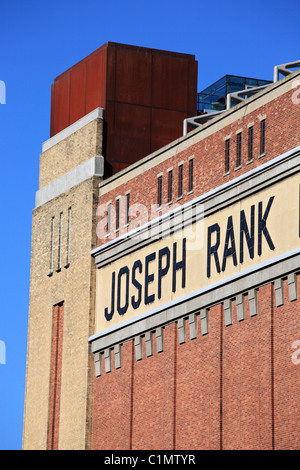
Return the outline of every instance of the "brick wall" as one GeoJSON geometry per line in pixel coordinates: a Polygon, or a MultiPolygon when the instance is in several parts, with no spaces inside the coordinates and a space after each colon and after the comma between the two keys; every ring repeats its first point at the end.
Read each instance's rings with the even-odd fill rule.
{"type": "MultiPolygon", "coordinates": [[[[112,201],[112,205],[115,210],[117,197],[122,196],[121,221],[120,231],[113,236],[117,236],[125,231],[129,231],[142,221],[142,217],[135,213],[135,207],[142,206],[146,208],[146,217],[150,220],[207,192],[276,157],[300,145],[299,121],[300,117],[300,106],[293,103],[292,98],[296,90],[290,89],[283,94],[251,111],[251,106],[238,106],[236,111],[219,118],[216,123],[212,123],[200,130],[194,131],[184,145],[175,142],[170,150],[162,150],[161,155],[171,155],[167,158],[160,158],[160,153],[154,159],[150,169],[142,161],[136,172],[132,171],[132,180],[129,172],[127,178],[112,179],[112,183],[100,189],[99,206],[105,208],[108,201],[112,201]],[[157,174],[162,174],[163,181],[162,190],[162,211],[151,211],[151,205],[157,204],[157,174]],[[242,165],[237,169],[236,160],[236,134],[239,130],[242,134],[242,165]],[[130,190],[130,203],[133,211],[130,225],[124,228],[125,222],[125,194],[130,190]],[[183,162],[183,197],[177,200],[178,164],[183,162]],[[262,118],[265,118],[266,128],[265,154],[260,155],[260,125],[262,118]],[[248,125],[253,125],[253,160],[248,161],[248,125]],[[173,199],[172,204],[168,204],[168,172],[169,168],[173,168],[173,199]],[[230,135],[230,172],[225,172],[225,139],[230,135]],[[189,194],[189,161],[190,157],[194,157],[194,183],[193,192],[189,194]]],[[[106,238],[101,238],[97,241],[99,245],[106,242],[106,238]]]]}
{"type": "MultiPolygon", "coordinates": [[[[184,344],[178,343],[176,322],[164,327],[165,343],[164,352],[157,353],[154,344],[152,356],[135,361],[133,340],[122,345],[122,367],[94,379],[93,437],[92,447],[96,449],[300,449],[299,414],[297,410],[299,395],[300,365],[292,361],[292,343],[299,338],[299,300],[289,302],[286,281],[284,305],[276,308],[274,297],[274,285],[263,285],[258,292],[258,315],[250,318],[247,298],[245,304],[245,320],[237,321],[235,301],[233,304],[233,324],[225,328],[222,304],[211,307],[209,314],[209,334],[202,336],[198,325],[198,336],[193,341],[187,338],[184,344]]],[[[148,219],[158,217],[158,212],[151,213],[151,204],[157,204],[157,175],[163,175],[163,203],[167,203],[167,170],[173,168],[174,193],[176,198],[178,164],[183,161],[183,197],[175,203],[182,204],[300,145],[300,106],[293,103],[292,98],[294,92],[287,78],[282,81],[284,90],[272,88],[272,99],[268,98],[268,92],[252,100],[249,105],[243,104],[200,130],[190,133],[186,141],[175,143],[154,156],[152,162],[143,161],[136,171],[121,174],[109,184],[101,185],[99,207],[110,201],[114,207],[116,198],[130,192],[130,205],[141,204],[147,209],[148,219]],[[240,168],[236,168],[235,140],[237,131],[242,131],[242,160],[240,168]],[[192,194],[188,194],[188,159],[194,156],[194,186],[192,194]],[[225,139],[230,136],[232,149],[229,172],[225,172],[225,139]],[[254,125],[253,160],[248,163],[248,127],[254,125]],[[265,155],[260,155],[260,123],[263,118],[266,123],[265,155]]],[[[124,207],[121,211],[121,227],[125,226],[124,207]]],[[[133,217],[127,229],[135,228],[133,217]]],[[[99,237],[98,244],[106,243],[107,239],[99,237]]],[[[166,212],[173,208],[174,203],[165,207],[166,212]]]]}
{"type": "MultiPolygon", "coordinates": [[[[33,210],[32,221],[32,242],[27,362],[23,438],[23,449],[45,449],[49,448],[70,449],[89,449],[91,444],[91,407],[93,380],[93,360],[89,353],[88,337],[93,333],[94,324],[95,282],[95,267],[89,252],[96,246],[96,209],[98,201],[98,188],[101,177],[92,177],[80,183],[33,210]],[[60,318],[58,326],[55,320],[58,307],[63,302],[63,326],[60,318]],[[52,230],[53,217],[55,222],[53,235],[52,230]],[[71,209],[71,226],[68,222],[71,209]],[[61,253],[61,262],[59,266],[59,253],[61,253]]],[[[41,153],[40,180],[40,187],[53,181],[95,155],[101,155],[102,129],[102,119],[96,119],[41,153]]]]}

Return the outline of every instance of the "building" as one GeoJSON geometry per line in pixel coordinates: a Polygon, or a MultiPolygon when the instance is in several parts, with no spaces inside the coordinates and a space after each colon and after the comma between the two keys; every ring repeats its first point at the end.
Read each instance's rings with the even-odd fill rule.
{"type": "Polygon", "coordinates": [[[31,278],[23,449],[40,449],[173,450],[232,449],[300,449],[299,408],[300,347],[299,328],[300,215],[299,204],[300,135],[299,72],[280,68],[287,75],[240,99],[238,104],[209,117],[204,124],[197,123],[197,63],[194,56],[108,43],[55,80],[52,87],[51,138],[44,143],[40,159],[40,182],[33,216],[31,278]],[[182,135],[184,119],[197,128],[182,135]]]}
{"type": "Polygon", "coordinates": [[[225,110],[226,108],[226,99],[227,95],[243,90],[269,85],[272,81],[230,75],[226,75],[197,94],[197,109],[198,113],[214,111],[225,110]]]}

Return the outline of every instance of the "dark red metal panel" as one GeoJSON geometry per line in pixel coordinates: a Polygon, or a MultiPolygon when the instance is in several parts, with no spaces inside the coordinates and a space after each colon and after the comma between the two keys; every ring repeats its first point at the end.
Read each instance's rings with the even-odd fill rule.
{"type": "Polygon", "coordinates": [[[142,106],[133,105],[122,103],[115,103],[114,130],[114,151],[113,160],[125,163],[132,163],[150,153],[150,139],[151,117],[151,108],[142,106]]]}
{"type": "Polygon", "coordinates": [[[106,68],[106,101],[110,101],[114,102],[115,100],[115,77],[116,51],[116,47],[110,45],[112,44],[108,43],[107,51],[106,68]]]}
{"type": "Polygon", "coordinates": [[[83,65],[76,67],[72,68],[70,72],[70,107],[69,122],[70,124],[75,122],[82,117],[85,113],[85,86],[86,78],[85,67],[83,65]]]}
{"type": "Polygon", "coordinates": [[[51,123],[50,136],[54,135],[96,108],[101,107],[105,108],[106,100],[106,53],[107,45],[104,45],[81,61],[56,78],[52,87],[53,89],[51,100],[51,123]]]}
{"type": "Polygon", "coordinates": [[[106,177],[111,176],[112,172],[110,167],[111,163],[114,159],[114,145],[115,141],[114,136],[114,125],[115,105],[115,101],[107,101],[105,110],[104,111],[104,131],[105,145],[103,151],[103,155],[105,159],[106,163],[105,173],[106,177]]]}
{"type": "Polygon", "coordinates": [[[154,54],[153,59],[153,99],[152,103],[153,107],[157,107],[166,109],[181,110],[187,110],[188,70],[188,60],[170,56],[154,54]]]}
{"type": "Polygon", "coordinates": [[[94,110],[95,108],[100,107],[105,108],[106,100],[106,48],[101,48],[97,53],[89,57],[86,61],[86,108],[85,110],[86,114],[94,110]]]}
{"type": "Polygon", "coordinates": [[[151,152],[153,152],[164,146],[177,139],[183,135],[183,121],[187,115],[182,111],[177,111],[165,109],[152,109],[152,115],[151,138],[151,152]]]}
{"type": "Polygon", "coordinates": [[[118,162],[114,162],[114,161],[110,163],[111,173],[111,174],[115,174],[124,169],[130,165],[129,163],[118,162]]]}
{"type": "Polygon", "coordinates": [[[67,73],[54,83],[54,103],[53,110],[54,108],[53,129],[53,135],[59,132],[65,128],[69,125],[69,103],[70,81],[70,73],[67,73]]]}
{"type": "Polygon", "coordinates": [[[197,113],[197,84],[198,66],[198,62],[194,60],[189,60],[189,65],[188,63],[189,69],[188,68],[189,76],[188,87],[187,92],[188,96],[187,101],[187,109],[188,115],[187,117],[195,116],[197,113]]]}
{"type": "Polygon", "coordinates": [[[121,167],[117,163],[124,165],[131,164],[181,136],[183,131],[183,121],[186,117],[196,114],[197,98],[197,63],[194,56],[112,43],[108,43],[107,66],[107,97],[105,117],[106,133],[107,140],[105,157],[108,165],[112,172],[121,167]]]}
{"type": "Polygon", "coordinates": [[[152,55],[147,50],[145,51],[138,49],[128,49],[122,48],[116,50],[116,66],[115,75],[116,79],[115,90],[115,101],[120,102],[149,106],[151,106],[151,84],[152,62],[152,55]]]}
{"type": "Polygon", "coordinates": [[[182,135],[183,119],[196,114],[197,98],[197,63],[192,55],[169,52],[108,42],[54,80],[51,95],[51,136],[55,134],[98,107],[104,108],[104,147],[103,152],[106,162],[106,176],[110,175],[176,139],[182,135]]]}

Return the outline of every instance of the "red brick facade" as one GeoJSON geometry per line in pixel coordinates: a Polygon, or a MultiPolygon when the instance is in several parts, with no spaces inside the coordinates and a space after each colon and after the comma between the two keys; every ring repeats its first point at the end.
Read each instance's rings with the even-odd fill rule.
{"type": "MultiPolygon", "coordinates": [[[[125,196],[126,192],[130,189],[130,205],[136,204],[146,206],[149,221],[151,218],[151,205],[157,204],[157,174],[163,174],[162,199],[164,211],[172,210],[175,204],[182,204],[217,187],[234,178],[298,146],[300,142],[299,130],[300,106],[293,104],[292,99],[295,89],[288,92],[254,111],[215,132],[211,135],[172,157],[146,171],[142,171],[134,179],[118,186],[103,195],[100,194],[99,204],[104,206],[110,200],[115,208],[115,199],[120,196],[125,196]],[[173,167],[173,204],[167,206],[167,170],[173,167]],[[236,160],[236,131],[242,131],[242,165],[237,169],[236,160]],[[188,195],[188,159],[194,155],[194,177],[193,192],[188,195]],[[265,154],[260,157],[260,124],[262,116],[265,116],[266,132],[265,154]],[[178,166],[179,162],[183,162],[183,198],[177,199],[178,166]],[[225,138],[231,134],[230,171],[225,172],[225,138]],[[248,162],[248,128],[249,124],[253,124],[253,160],[248,162]]],[[[125,224],[125,211],[123,206],[121,212],[120,235],[124,232],[123,228],[125,224]]],[[[126,231],[136,227],[135,223],[126,227],[126,231]]],[[[153,219],[162,213],[156,212],[152,215],[153,219]]],[[[107,240],[99,240],[100,245],[107,240]]],[[[136,222],[133,216],[131,221],[136,222]]],[[[176,147],[176,140],[173,147],[176,147]]]]}
{"type": "Polygon", "coordinates": [[[258,315],[250,319],[246,308],[245,321],[239,323],[236,319],[230,327],[224,326],[222,305],[210,309],[210,333],[204,337],[199,334],[195,340],[188,340],[182,345],[178,344],[176,324],[172,323],[165,330],[165,351],[138,362],[135,361],[133,340],[123,345],[123,367],[95,379],[92,448],[97,449],[138,449],[233,450],[286,450],[299,449],[299,388],[300,382],[299,365],[292,362],[293,343],[299,336],[299,300],[289,304],[286,288],[284,307],[274,307],[274,287],[270,284],[259,289],[258,302],[258,315]]]}
{"type": "MultiPolygon", "coordinates": [[[[263,285],[258,292],[258,315],[250,318],[247,299],[245,303],[245,321],[237,321],[233,302],[233,324],[227,328],[224,324],[224,313],[222,304],[211,307],[209,314],[209,334],[204,336],[199,333],[196,339],[179,344],[176,322],[164,327],[165,341],[164,351],[158,354],[153,346],[153,356],[139,361],[135,360],[133,340],[122,345],[122,368],[95,378],[94,385],[93,431],[92,448],[97,449],[259,449],[300,449],[299,407],[300,365],[292,360],[293,345],[300,335],[299,298],[293,302],[288,301],[287,281],[284,285],[284,304],[276,308],[273,284],[263,285]]],[[[140,174],[119,185],[116,180],[111,190],[100,195],[99,204],[105,206],[109,200],[115,207],[115,199],[130,190],[130,204],[142,204],[148,209],[148,219],[151,215],[151,205],[157,203],[157,176],[162,173],[162,203],[167,204],[167,170],[173,167],[173,203],[182,204],[300,145],[299,123],[300,119],[300,107],[291,100],[295,91],[291,89],[250,112],[245,107],[243,117],[236,118],[233,110],[231,122],[222,127],[222,117],[210,124],[214,130],[210,135],[189,145],[184,149],[145,171],[141,168],[140,174]],[[240,168],[236,168],[236,131],[242,131],[242,159],[240,168]],[[183,197],[177,201],[178,165],[183,161],[183,197]],[[194,156],[193,192],[188,194],[188,159],[194,156]],[[230,171],[225,173],[225,139],[231,135],[230,171]],[[265,153],[260,156],[260,125],[262,118],[266,124],[265,153]],[[253,124],[253,160],[248,161],[248,127],[253,124]]],[[[121,229],[125,223],[125,207],[121,208],[121,229]]],[[[165,210],[171,210],[175,205],[169,204],[165,210]]],[[[134,218],[127,229],[133,228],[134,218]]],[[[107,240],[99,240],[99,245],[107,240]]]]}

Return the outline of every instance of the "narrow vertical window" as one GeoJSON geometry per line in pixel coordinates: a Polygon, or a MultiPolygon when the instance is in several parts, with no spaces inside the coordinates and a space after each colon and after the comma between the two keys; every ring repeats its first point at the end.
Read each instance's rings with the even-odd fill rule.
{"type": "Polygon", "coordinates": [[[162,204],[162,176],[159,176],[158,179],[158,206],[160,207],[162,204]]]}
{"type": "Polygon", "coordinates": [[[253,126],[250,126],[248,130],[248,161],[252,160],[253,158],[253,126]]]}
{"type": "Polygon", "coordinates": [[[181,163],[178,168],[178,198],[181,198],[183,194],[183,166],[181,163]]]}
{"type": "Polygon", "coordinates": [[[107,206],[107,234],[110,234],[111,220],[111,203],[108,203],[107,206]]]}
{"type": "Polygon", "coordinates": [[[172,194],[173,178],[173,174],[172,170],[169,170],[168,173],[168,203],[171,203],[172,201],[172,194]]]}
{"type": "Polygon", "coordinates": [[[126,196],[126,225],[129,225],[130,221],[130,217],[129,219],[130,213],[130,193],[127,193],[126,196]]]}
{"type": "Polygon", "coordinates": [[[51,227],[50,246],[50,270],[49,275],[50,277],[53,273],[54,267],[54,249],[55,231],[55,217],[52,217],[51,222],[51,227]]]}
{"type": "Polygon", "coordinates": [[[225,142],[225,173],[229,172],[230,166],[230,139],[227,139],[225,142]]]}
{"type": "Polygon", "coordinates": [[[242,162],[241,158],[242,144],[242,134],[240,133],[237,134],[236,147],[236,166],[239,167],[240,167],[242,162]]]}
{"type": "Polygon", "coordinates": [[[68,212],[68,223],[67,242],[67,252],[66,263],[65,268],[69,267],[70,263],[71,249],[71,212],[71,207],[69,207],[68,212]]]}
{"type": "Polygon", "coordinates": [[[58,252],[58,262],[57,271],[58,273],[61,269],[62,253],[62,242],[63,224],[63,214],[61,211],[60,215],[59,228],[59,233],[58,252]]]}
{"type": "Polygon", "coordinates": [[[118,231],[120,227],[120,199],[118,199],[120,198],[116,199],[116,230],[118,231]]]}
{"type": "Polygon", "coordinates": [[[265,120],[262,120],[260,124],[260,155],[261,155],[265,153],[265,120]]]}
{"type": "Polygon", "coordinates": [[[191,192],[193,191],[193,159],[192,157],[189,161],[189,182],[188,191],[191,192]]]}
{"type": "Polygon", "coordinates": [[[58,448],[59,429],[60,411],[61,387],[62,359],[63,326],[64,307],[64,303],[62,302],[53,307],[52,343],[51,348],[51,362],[50,385],[49,410],[48,423],[48,450],[57,450],[58,448]]]}

